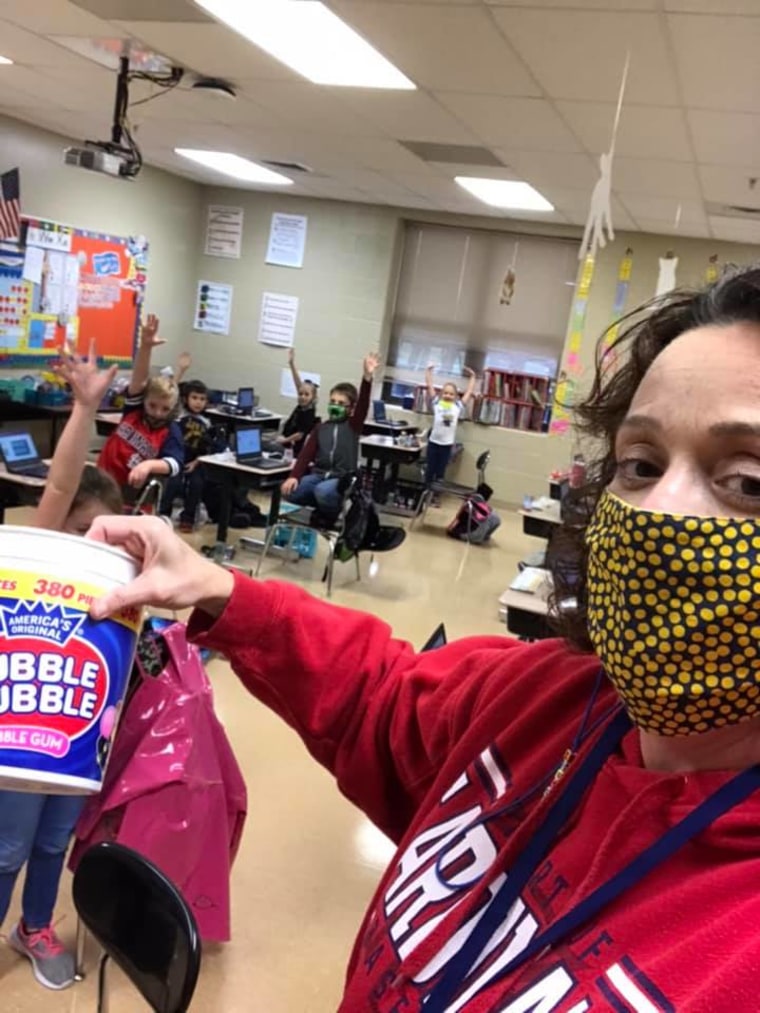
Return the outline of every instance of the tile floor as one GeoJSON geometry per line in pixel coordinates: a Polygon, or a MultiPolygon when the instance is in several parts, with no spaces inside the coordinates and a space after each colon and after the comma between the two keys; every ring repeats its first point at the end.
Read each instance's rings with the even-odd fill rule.
{"type": "MultiPolygon", "coordinates": [[[[329,776],[309,758],[297,737],[245,692],[223,659],[209,665],[219,711],[247,781],[249,797],[248,823],[233,873],[233,939],[229,944],[207,946],[193,1008],[201,1013],[327,1013],[336,1009],[351,945],[366,904],[392,851],[388,842],[335,789],[329,776]]],[[[516,513],[502,511],[502,524],[489,547],[470,547],[459,581],[464,545],[445,537],[444,528],[457,506],[451,502],[429,513],[426,525],[411,532],[399,550],[381,558],[378,576],[355,583],[354,564],[336,565],[333,602],[378,614],[392,625],[397,635],[421,646],[438,623],[445,622],[449,637],[506,632],[498,620],[497,600],[516,570],[517,561],[541,543],[523,535],[516,513]]],[[[4,1013],[87,1013],[95,1010],[95,975],[62,993],[49,992],[35,983],[28,964],[0,943],[0,1010],[4,1013]]],[[[325,594],[321,582],[323,547],[315,560],[283,565],[278,559],[266,560],[263,576],[297,582],[317,595],[325,594]]],[[[116,972],[113,976],[111,1013],[140,1013],[147,1008],[116,972]]],[[[70,880],[66,873],[56,914],[59,932],[65,941],[73,940],[76,924],[70,899],[70,880]]],[[[2,943],[19,913],[15,902],[2,931],[2,943]]],[[[212,527],[190,537],[196,545],[211,539],[212,527]]],[[[24,523],[25,512],[9,510],[8,523],[24,523]]],[[[96,952],[88,947],[88,969],[95,968],[96,952]]]]}

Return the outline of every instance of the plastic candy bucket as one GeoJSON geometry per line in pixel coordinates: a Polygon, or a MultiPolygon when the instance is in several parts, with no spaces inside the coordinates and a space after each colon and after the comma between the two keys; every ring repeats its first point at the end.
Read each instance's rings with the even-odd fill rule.
{"type": "Polygon", "coordinates": [[[100,790],[108,754],[130,675],[141,619],[140,610],[128,609],[107,620],[95,622],[87,615],[91,600],[134,579],[138,570],[134,561],[123,552],[82,538],[33,528],[0,526],[0,788],[58,794],[89,794],[100,790]]]}

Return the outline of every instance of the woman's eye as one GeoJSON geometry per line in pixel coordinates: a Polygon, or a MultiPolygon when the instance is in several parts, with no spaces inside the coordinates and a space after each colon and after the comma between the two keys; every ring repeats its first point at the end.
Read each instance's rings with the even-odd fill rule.
{"type": "Polygon", "coordinates": [[[646,480],[660,477],[662,474],[662,468],[645,459],[637,458],[629,458],[618,461],[616,467],[616,475],[625,481],[633,482],[646,480]]]}
{"type": "Polygon", "coordinates": [[[728,492],[736,496],[746,499],[751,499],[756,500],[760,499],[760,475],[735,474],[720,480],[719,485],[728,492]]]}

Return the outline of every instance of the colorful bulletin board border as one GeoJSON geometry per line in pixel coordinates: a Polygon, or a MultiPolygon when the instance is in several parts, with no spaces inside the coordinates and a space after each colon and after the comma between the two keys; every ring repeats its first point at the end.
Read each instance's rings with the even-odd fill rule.
{"type": "Polygon", "coordinates": [[[552,420],[549,430],[550,434],[559,435],[567,433],[571,426],[571,409],[573,396],[578,379],[582,372],[580,353],[584,330],[590,290],[594,274],[595,260],[590,254],[585,257],[581,270],[579,283],[574,302],[569,336],[562,369],[559,375],[555,396],[555,401],[552,420]]]}
{"type": "Polygon", "coordinates": [[[83,354],[94,337],[101,362],[128,365],[133,359],[147,280],[148,242],[143,236],[125,237],[91,231],[38,218],[25,216],[22,220],[22,234],[19,243],[5,241],[0,247],[0,366],[11,367],[39,366],[54,356],[66,341],[83,354]]]}
{"type": "Polygon", "coordinates": [[[613,348],[614,344],[618,337],[620,329],[620,321],[625,311],[632,273],[633,257],[633,250],[629,247],[625,252],[619,266],[615,297],[611,317],[612,323],[606,332],[603,339],[603,353],[606,366],[614,367],[617,361],[617,350],[613,348]]]}

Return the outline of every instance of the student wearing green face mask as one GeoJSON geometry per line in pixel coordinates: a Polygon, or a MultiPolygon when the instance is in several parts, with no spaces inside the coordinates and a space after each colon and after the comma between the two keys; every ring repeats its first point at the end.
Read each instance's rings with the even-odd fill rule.
{"type": "Polygon", "coordinates": [[[282,492],[292,502],[299,505],[316,507],[327,523],[334,522],[339,512],[341,503],[340,480],[358,468],[359,441],[368,410],[373,376],[380,362],[379,357],[373,352],[364,358],[362,382],[359,391],[349,382],[340,383],[331,389],[327,409],[328,419],[317,424],[309,435],[296,461],[291,476],[282,484],[282,492]]]}
{"type": "Polygon", "coordinates": [[[457,423],[474,394],[476,375],[471,369],[464,367],[463,374],[468,377],[468,387],[460,399],[456,384],[448,380],[443,386],[439,396],[436,392],[433,379],[434,365],[429,365],[426,371],[426,382],[430,404],[434,419],[428,444],[425,480],[427,487],[443,478],[455,443],[457,423]]]}

